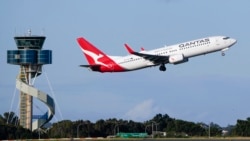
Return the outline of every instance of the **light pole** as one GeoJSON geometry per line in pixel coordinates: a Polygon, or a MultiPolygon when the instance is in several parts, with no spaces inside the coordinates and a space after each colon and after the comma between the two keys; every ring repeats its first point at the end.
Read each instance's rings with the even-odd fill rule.
{"type": "Polygon", "coordinates": [[[117,121],[115,122],[114,131],[114,137],[116,134],[116,127],[117,129],[117,133],[119,133],[119,125],[122,125],[124,123],[119,123],[119,121],[117,121]]]}
{"type": "Polygon", "coordinates": [[[146,125],[145,128],[145,132],[146,134],[147,127],[152,126],[150,125],[146,125]]]}
{"type": "Polygon", "coordinates": [[[210,138],[210,128],[211,124],[210,126],[211,123],[209,123],[209,131],[208,135],[209,133],[208,138],[210,138]]]}
{"type": "Polygon", "coordinates": [[[154,122],[152,122],[152,138],[154,138],[154,131],[153,126],[154,128],[154,122]]]}
{"type": "Polygon", "coordinates": [[[116,127],[118,127],[118,134],[119,132],[119,124],[116,124],[114,128],[114,137],[116,134],[116,127]]]}
{"type": "Polygon", "coordinates": [[[153,129],[155,123],[156,128],[156,132],[155,130],[156,134],[158,132],[157,129],[158,131],[157,126],[159,124],[154,121],[152,121],[152,138],[154,138],[154,129],[153,131],[154,127],[153,129]]]}
{"type": "Polygon", "coordinates": [[[79,128],[80,126],[86,124],[84,123],[80,123],[77,127],[77,138],[79,138],[79,128]]]}

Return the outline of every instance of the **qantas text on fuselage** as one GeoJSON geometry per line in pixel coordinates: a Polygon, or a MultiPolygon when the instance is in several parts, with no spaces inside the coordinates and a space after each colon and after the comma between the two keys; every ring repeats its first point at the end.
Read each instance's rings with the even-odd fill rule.
{"type": "Polygon", "coordinates": [[[93,71],[104,72],[120,72],[131,71],[145,68],[153,66],[159,66],[159,71],[166,71],[165,64],[179,64],[183,63],[188,62],[189,58],[205,54],[221,51],[222,56],[226,55],[223,53],[227,50],[237,42],[235,39],[225,36],[211,36],[213,37],[208,37],[194,40],[174,45],[166,46],[159,48],[147,51],[143,49],[138,52],[134,51],[128,44],[124,44],[130,55],[124,56],[114,56],[108,55],[104,53],[84,38],[82,37],[77,38],[79,45],[89,64],[87,65],[81,65],[79,66],[88,68],[93,71]]]}

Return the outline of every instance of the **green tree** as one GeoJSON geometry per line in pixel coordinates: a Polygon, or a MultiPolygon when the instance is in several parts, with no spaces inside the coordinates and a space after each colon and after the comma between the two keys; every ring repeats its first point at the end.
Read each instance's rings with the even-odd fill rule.
{"type": "Polygon", "coordinates": [[[213,136],[221,136],[222,134],[222,129],[219,125],[212,122],[211,124],[210,122],[210,135],[213,136]]]}
{"type": "Polygon", "coordinates": [[[250,136],[250,118],[247,118],[247,120],[237,120],[237,122],[236,126],[234,130],[234,133],[239,136],[245,136],[243,137],[250,136]]]}
{"type": "Polygon", "coordinates": [[[48,133],[49,137],[56,138],[71,138],[73,135],[73,123],[69,120],[64,120],[57,123],[54,123],[48,133]]]}
{"type": "Polygon", "coordinates": [[[5,112],[2,117],[2,115],[0,115],[0,123],[1,125],[5,124],[9,124],[16,125],[17,124],[19,119],[18,118],[15,114],[14,112],[10,112],[9,114],[9,112],[5,112]]]}

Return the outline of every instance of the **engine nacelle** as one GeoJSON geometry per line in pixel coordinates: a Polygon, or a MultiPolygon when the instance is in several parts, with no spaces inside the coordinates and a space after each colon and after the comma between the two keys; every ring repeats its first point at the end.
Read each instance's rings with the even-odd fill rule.
{"type": "Polygon", "coordinates": [[[173,55],[169,57],[169,63],[174,64],[178,64],[186,62],[188,62],[188,58],[183,58],[185,57],[181,54],[176,54],[178,55],[173,55]]]}

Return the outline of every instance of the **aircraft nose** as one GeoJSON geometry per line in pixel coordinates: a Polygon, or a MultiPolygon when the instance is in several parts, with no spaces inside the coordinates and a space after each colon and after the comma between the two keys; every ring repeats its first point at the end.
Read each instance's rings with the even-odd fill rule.
{"type": "Polygon", "coordinates": [[[231,45],[233,45],[237,43],[237,40],[235,39],[231,39],[231,45]]]}

